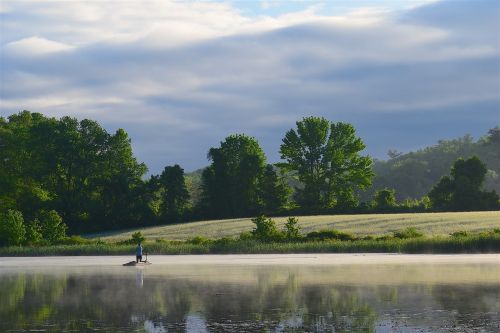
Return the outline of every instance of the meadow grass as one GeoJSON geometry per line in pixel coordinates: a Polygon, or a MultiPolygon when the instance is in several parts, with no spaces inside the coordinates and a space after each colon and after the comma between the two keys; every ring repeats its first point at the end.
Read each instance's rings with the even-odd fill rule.
{"type": "MultiPolygon", "coordinates": [[[[333,229],[358,235],[368,235],[379,236],[411,227],[424,234],[445,236],[456,231],[478,232],[500,227],[500,211],[491,211],[487,212],[467,212],[431,213],[378,214],[336,215],[298,216],[300,228],[303,234],[324,229],[333,229]]],[[[224,237],[236,237],[242,233],[250,231],[255,227],[250,218],[203,221],[136,229],[95,234],[85,236],[94,239],[100,238],[107,241],[119,241],[129,239],[134,232],[139,231],[149,240],[161,239],[168,240],[187,240],[199,235],[212,239],[218,239],[224,237]]],[[[287,217],[275,217],[278,228],[282,228],[286,221],[287,217]]]]}
{"type": "MultiPolygon", "coordinates": [[[[460,237],[440,236],[403,239],[395,238],[345,241],[335,240],[313,241],[278,242],[261,242],[253,239],[241,240],[228,238],[194,244],[189,242],[171,242],[167,241],[155,242],[145,242],[144,247],[145,251],[152,255],[214,254],[265,254],[290,253],[416,253],[500,253],[500,232],[484,232],[460,237]]],[[[60,245],[36,247],[12,247],[0,248],[0,256],[47,256],[70,255],[133,255],[135,251],[135,245],[122,245],[115,243],[100,243],[90,244],[68,245],[60,245]]]]}

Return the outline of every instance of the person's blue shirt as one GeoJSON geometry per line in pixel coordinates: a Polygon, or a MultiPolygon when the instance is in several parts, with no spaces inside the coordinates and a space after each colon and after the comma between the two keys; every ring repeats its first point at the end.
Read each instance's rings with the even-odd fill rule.
{"type": "Polygon", "coordinates": [[[143,250],[141,245],[139,244],[136,249],[136,256],[142,256],[142,250],[143,250]]]}

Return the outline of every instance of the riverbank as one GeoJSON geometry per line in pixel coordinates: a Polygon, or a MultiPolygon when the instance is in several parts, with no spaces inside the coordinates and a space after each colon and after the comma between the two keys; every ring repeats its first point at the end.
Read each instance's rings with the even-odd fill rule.
{"type": "MultiPolygon", "coordinates": [[[[392,239],[358,240],[349,241],[333,240],[298,242],[261,242],[254,240],[231,239],[227,238],[199,243],[188,242],[147,242],[143,244],[145,252],[151,255],[177,255],[200,254],[273,254],[296,253],[397,253],[422,254],[487,253],[500,253],[500,233],[495,232],[461,237],[423,237],[407,239],[391,238],[392,239]]],[[[64,245],[26,247],[10,247],[0,248],[0,256],[4,257],[11,256],[79,256],[102,255],[129,255],[134,253],[135,245],[122,245],[115,243],[97,242],[90,244],[64,245]]]]}

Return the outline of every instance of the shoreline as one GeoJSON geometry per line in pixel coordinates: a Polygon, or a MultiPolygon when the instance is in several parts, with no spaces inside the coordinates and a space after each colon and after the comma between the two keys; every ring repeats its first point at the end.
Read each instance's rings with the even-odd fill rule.
{"type": "MultiPolygon", "coordinates": [[[[215,254],[193,255],[150,255],[148,259],[156,266],[163,266],[174,265],[178,266],[193,265],[270,265],[297,265],[328,266],[386,264],[406,265],[417,264],[489,264],[500,265],[500,254],[408,254],[386,253],[339,253],[335,254],[315,253],[299,253],[295,254],[215,254]]],[[[133,259],[133,256],[56,256],[34,257],[0,257],[0,267],[77,267],[92,266],[119,266],[133,259]]]]}

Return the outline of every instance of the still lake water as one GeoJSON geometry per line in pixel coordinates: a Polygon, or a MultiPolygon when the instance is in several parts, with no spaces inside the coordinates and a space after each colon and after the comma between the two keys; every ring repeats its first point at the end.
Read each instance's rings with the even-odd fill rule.
{"type": "Polygon", "coordinates": [[[68,265],[44,263],[44,258],[37,259],[39,266],[8,265],[0,259],[0,332],[252,332],[500,332],[500,260],[480,261],[470,256],[462,262],[383,262],[379,265],[376,261],[337,264],[333,263],[309,265],[307,258],[296,264],[276,264],[242,260],[204,263],[202,259],[192,263],[187,260],[179,264],[167,263],[140,268],[111,265],[68,265]]]}

